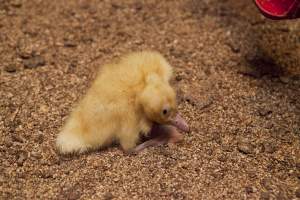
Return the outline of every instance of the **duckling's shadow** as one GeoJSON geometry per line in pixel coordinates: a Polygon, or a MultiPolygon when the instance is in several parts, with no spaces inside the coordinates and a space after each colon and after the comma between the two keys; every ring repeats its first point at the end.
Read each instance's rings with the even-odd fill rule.
{"type": "MultiPolygon", "coordinates": [[[[222,35],[225,49],[227,45],[232,51],[228,57],[228,61],[235,63],[228,67],[234,73],[241,74],[252,79],[240,77],[240,81],[251,83],[255,83],[255,87],[251,88],[256,90],[256,94],[262,94],[263,100],[259,103],[267,103],[268,99],[266,94],[276,97],[281,103],[286,103],[290,113],[291,112],[296,116],[300,117],[300,102],[298,97],[300,96],[300,76],[293,71],[299,72],[299,47],[296,36],[299,32],[299,25],[297,21],[271,21],[262,16],[257,9],[252,1],[244,1],[226,0],[222,1],[214,0],[205,0],[201,1],[193,0],[187,1],[187,6],[193,17],[199,21],[199,29],[204,28],[201,21],[209,19],[208,22],[214,22],[213,27],[229,35],[222,35]],[[286,100],[280,100],[283,96],[286,100]],[[256,81],[250,80],[255,78],[256,81]]],[[[300,123],[295,120],[294,126],[300,128],[300,123]]]]}
{"type": "Polygon", "coordinates": [[[284,69],[276,63],[274,59],[262,53],[260,53],[255,55],[255,56],[250,58],[246,58],[244,62],[245,69],[241,70],[239,70],[239,73],[250,76],[254,78],[260,78],[264,76],[268,78],[273,78],[283,76],[285,73],[284,69]]]}

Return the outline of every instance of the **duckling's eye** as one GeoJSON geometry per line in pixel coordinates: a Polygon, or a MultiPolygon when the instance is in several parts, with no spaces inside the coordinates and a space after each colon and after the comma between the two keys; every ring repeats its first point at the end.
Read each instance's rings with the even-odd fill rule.
{"type": "Polygon", "coordinates": [[[163,109],[163,113],[165,116],[168,112],[168,110],[167,109],[163,109]]]}

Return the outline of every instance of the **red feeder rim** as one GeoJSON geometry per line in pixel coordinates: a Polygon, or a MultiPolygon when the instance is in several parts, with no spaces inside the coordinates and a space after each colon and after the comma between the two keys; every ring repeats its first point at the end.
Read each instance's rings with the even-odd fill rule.
{"type": "Polygon", "coordinates": [[[263,15],[269,18],[277,20],[282,19],[292,19],[299,18],[300,16],[300,0],[254,0],[255,3],[263,15]]]}

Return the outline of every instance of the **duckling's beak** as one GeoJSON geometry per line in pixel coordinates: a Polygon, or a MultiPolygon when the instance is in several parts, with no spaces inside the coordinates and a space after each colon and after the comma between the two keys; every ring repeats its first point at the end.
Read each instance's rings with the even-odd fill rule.
{"type": "Polygon", "coordinates": [[[189,132],[189,127],[186,121],[178,114],[170,121],[170,125],[172,125],[181,130],[181,131],[188,132],[189,132]]]}

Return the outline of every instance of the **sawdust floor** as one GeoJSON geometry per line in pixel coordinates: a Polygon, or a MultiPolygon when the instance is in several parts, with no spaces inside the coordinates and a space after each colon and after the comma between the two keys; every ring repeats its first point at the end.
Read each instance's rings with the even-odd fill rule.
{"type": "Polygon", "coordinates": [[[276,22],[263,18],[251,1],[185,0],[172,1],[152,0],[143,1],[133,0],[124,1],[112,0],[97,1],[21,0],[0,0],[0,164],[0,199],[260,199],[295,199],[300,197],[300,61],[300,21],[284,21],[276,22]],[[94,77],[98,67],[116,57],[128,52],[143,49],[157,50],[165,55],[175,68],[174,85],[178,91],[181,113],[189,123],[192,131],[186,135],[182,144],[148,149],[137,156],[125,156],[117,146],[73,158],[64,158],[57,155],[54,146],[55,137],[72,107],[85,92],[94,77]]]}

